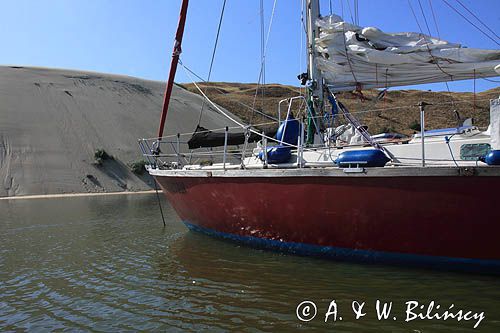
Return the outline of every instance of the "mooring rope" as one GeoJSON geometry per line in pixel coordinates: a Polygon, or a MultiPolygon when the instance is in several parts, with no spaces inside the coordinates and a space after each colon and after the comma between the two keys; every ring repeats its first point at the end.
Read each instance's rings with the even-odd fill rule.
{"type": "Polygon", "coordinates": [[[157,183],[155,178],[152,176],[155,188],[156,196],[157,196],[158,204],[160,211],[162,219],[163,225],[165,228],[166,224],[164,216],[163,211],[159,194],[158,189],[157,183]]]}

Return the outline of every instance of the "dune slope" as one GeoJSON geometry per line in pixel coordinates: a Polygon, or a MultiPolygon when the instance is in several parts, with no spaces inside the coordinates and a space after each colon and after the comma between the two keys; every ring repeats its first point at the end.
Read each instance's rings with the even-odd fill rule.
{"type": "MultiPolygon", "coordinates": [[[[139,177],[131,172],[127,164],[142,159],[137,142],[138,138],[155,137],[163,98],[164,83],[123,76],[86,72],[40,68],[18,67],[0,67],[0,196],[84,192],[103,192],[151,189],[151,180],[146,175],[139,177]],[[95,166],[94,152],[98,149],[103,149],[115,159],[105,160],[102,166],[95,166]]],[[[197,123],[202,101],[202,97],[175,86],[165,133],[173,134],[193,131],[197,123]]],[[[227,119],[208,107],[204,109],[202,127],[219,128],[229,125],[227,119]]]]}

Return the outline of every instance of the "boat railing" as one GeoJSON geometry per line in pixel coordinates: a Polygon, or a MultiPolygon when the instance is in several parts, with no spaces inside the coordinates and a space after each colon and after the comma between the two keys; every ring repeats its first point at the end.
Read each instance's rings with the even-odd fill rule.
{"type": "Polygon", "coordinates": [[[296,144],[292,144],[285,142],[280,138],[270,137],[263,132],[258,134],[260,138],[259,142],[251,143],[245,142],[250,145],[252,149],[238,145],[230,145],[228,142],[228,137],[231,130],[242,129],[239,127],[228,127],[210,130],[211,133],[224,132],[224,145],[217,147],[200,147],[193,149],[189,149],[188,143],[193,134],[192,132],[186,133],[180,133],[159,138],[146,138],[138,140],[139,146],[144,157],[149,165],[156,167],[172,167],[177,168],[186,164],[194,164],[221,163],[224,169],[228,163],[234,164],[240,163],[242,168],[245,168],[246,159],[253,157],[257,158],[253,148],[259,148],[263,153],[262,163],[264,168],[268,166],[268,150],[274,146],[282,146],[289,147],[292,153],[297,155],[297,167],[303,167],[303,155],[304,151],[313,150],[320,148],[324,148],[324,145],[309,145],[305,148],[304,131],[304,123],[299,120],[300,132],[296,144]]]}
{"type": "MultiPolygon", "coordinates": [[[[286,102],[288,102],[287,113],[286,117],[282,119],[288,119],[289,116],[292,110],[292,106],[294,101],[296,101],[300,100],[305,105],[307,102],[304,96],[302,95],[283,99],[278,102],[278,124],[280,124],[282,120],[281,113],[281,105],[286,102]]],[[[321,116],[317,116],[319,117],[314,117],[317,118],[321,118],[321,116]]],[[[301,108],[302,107],[299,107],[299,113],[301,108]]]]}
{"type": "MultiPolygon", "coordinates": [[[[268,153],[274,145],[289,147],[293,157],[291,160],[297,168],[320,165],[333,162],[332,153],[334,157],[338,155],[339,149],[362,149],[370,142],[345,145],[309,145],[304,143],[304,122],[300,119],[296,119],[300,125],[300,133],[295,144],[284,142],[283,137],[279,138],[269,136],[254,127],[247,127],[243,134],[241,126],[227,127],[209,130],[206,132],[218,133],[219,147],[210,147],[206,146],[190,149],[188,144],[194,132],[174,134],[157,138],[139,139],[139,146],[144,157],[149,165],[160,168],[180,168],[187,165],[192,167],[201,166],[211,166],[226,169],[227,166],[245,168],[249,166],[267,168],[269,164],[268,153]],[[228,139],[230,133],[234,134],[238,133],[254,137],[254,143],[249,142],[248,138],[241,140],[239,145],[228,139]],[[317,154],[323,154],[330,157],[327,162],[319,162],[315,160],[317,154]],[[303,153],[308,153],[305,159],[303,153]],[[224,132],[224,136],[219,134],[224,132]]],[[[450,158],[436,158],[433,148],[427,146],[436,144],[435,140],[428,141],[427,135],[419,135],[420,142],[413,142],[421,147],[414,146],[415,155],[395,153],[390,165],[395,166],[414,165],[419,164],[426,168],[428,163],[434,166],[438,164],[445,165],[469,164],[456,158],[457,154],[457,145],[451,140],[454,135],[444,137],[450,153],[450,158]],[[426,155],[430,149],[430,156],[426,155]]],[[[421,111],[421,133],[426,133],[425,126],[425,105],[421,111]]],[[[402,142],[378,143],[386,149],[390,149],[391,145],[403,143],[402,142]]],[[[284,163],[282,167],[290,167],[291,163],[284,163]]],[[[280,167],[273,163],[272,167],[280,167]]],[[[291,114],[287,111],[287,117],[291,114]]],[[[203,133],[203,130],[195,133],[203,133]]],[[[404,143],[408,143],[407,139],[404,143]]]]}

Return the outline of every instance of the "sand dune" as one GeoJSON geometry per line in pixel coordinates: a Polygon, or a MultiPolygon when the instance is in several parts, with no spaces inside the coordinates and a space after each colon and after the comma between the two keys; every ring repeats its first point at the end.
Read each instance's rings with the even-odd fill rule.
{"type": "MultiPolygon", "coordinates": [[[[88,192],[134,191],[151,189],[151,180],[146,177],[138,177],[129,171],[127,164],[142,159],[137,143],[138,138],[155,136],[163,97],[164,83],[130,77],[87,72],[25,67],[0,67],[0,196],[88,192]],[[95,149],[103,149],[116,159],[106,161],[102,167],[93,166],[95,149]]],[[[165,133],[175,134],[193,131],[198,119],[202,97],[175,86],[165,133]]],[[[230,124],[227,119],[210,108],[205,108],[202,125],[209,128],[220,128],[230,124]]]]}

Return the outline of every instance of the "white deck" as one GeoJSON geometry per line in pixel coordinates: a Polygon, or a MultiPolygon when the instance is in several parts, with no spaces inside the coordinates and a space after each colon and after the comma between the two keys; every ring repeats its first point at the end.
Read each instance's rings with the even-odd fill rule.
{"type": "MultiPolygon", "coordinates": [[[[355,150],[375,149],[365,145],[358,146],[349,146],[340,148],[332,147],[321,147],[304,149],[302,156],[302,163],[298,163],[298,155],[296,150],[292,152],[292,157],[288,163],[274,164],[269,164],[265,167],[263,162],[258,158],[258,154],[263,148],[255,148],[252,155],[244,159],[243,168],[241,164],[219,163],[203,166],[199,164],[185,165],[182,170],[237,170],[244,169],[251,170],[267,168],[265,169],[329,168],[336,167],[335,161],[338,155],[346,151],[355,150]]],[[[461,167],[475,167],[486,166],[485,163],[477,161],[465,161],[460,159],[460,149],[463,144],[487,144],[491,141],[489,135],[476,130],[466,134],[456,135],[450,138],[449,147],[446,143],[444,136],[425,137],[425,160],[426,166],[461,167]]],[[[392,143],[383,145],[383,148],[387,150],[394,158],[392,162],[389,162],[386,168],[420,166],[422,165],[421,151],[422,147],[420,138],[415,138],[407,143],[392,143]]]]}

